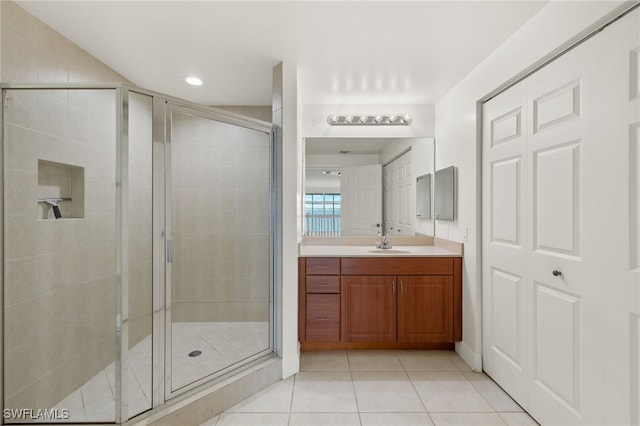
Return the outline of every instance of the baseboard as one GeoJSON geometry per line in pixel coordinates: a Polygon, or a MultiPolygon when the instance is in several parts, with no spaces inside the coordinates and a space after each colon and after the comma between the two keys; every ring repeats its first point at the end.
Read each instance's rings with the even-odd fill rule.
{"type": "Polygon", "coordinates": [[[474,351],[467,345],[465,341],[456,342],[455,349],[458,354],[470,367],[473,371],[480,372],[482,371],[482,356],[474,351]]]}

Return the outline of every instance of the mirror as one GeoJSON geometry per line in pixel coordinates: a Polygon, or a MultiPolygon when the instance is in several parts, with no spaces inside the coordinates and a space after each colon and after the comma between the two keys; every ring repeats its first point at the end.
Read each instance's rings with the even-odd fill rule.
{"type": "Polygon", "coordinates": [[[434,175],[435,143],[434,138],[305,138],[304,143],[304,164],[305,170],[303,236],[343,236],[350,235],[363,236],[381,233],[392,235],[434,235],[433,194],[432,178],[428,194],[423,186],[418,196],[418,183],[417,176],[434,175]],[[417,216],[418,207],[423,212],[417,216]]]}
{"type": "Polygon", "coordinates": [[[432,199],[431,200],[432,175],[431,173],[417,177],[416,186],[416,217],[418,220],[422,219],[427,220],[431,219],[432,199]]]}
{"type": "Polygon", "coordinates": [[[450,166],[446,168],[435,171],[435,216],[436,220],[455,221],[455,208],[456,198],[455,194],[456,188],[455,166],[450,166]]]}

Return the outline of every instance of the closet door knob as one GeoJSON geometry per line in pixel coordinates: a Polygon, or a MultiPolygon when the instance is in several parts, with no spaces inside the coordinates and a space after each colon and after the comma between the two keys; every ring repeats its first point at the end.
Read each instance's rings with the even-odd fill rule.
{"type": "Polygon", "coordinates": [[[562,272],[558,270],[553,270],[552,274],[557,277],[563,274],[562,273],[562,272]]]}

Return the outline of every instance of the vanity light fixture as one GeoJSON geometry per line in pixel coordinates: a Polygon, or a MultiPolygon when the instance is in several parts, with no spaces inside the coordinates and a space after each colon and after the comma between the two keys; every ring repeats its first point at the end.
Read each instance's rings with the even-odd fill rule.
{"type": "Polygon", "coordinates": [[[191,76],[190,76],[185,79],[185,81],[189,84],[195,86],[199,86],[203,84],[203,81],[197,77],[191,76]]]}
{"type": "Polygon", "coordinates": [[[378,115],[356,114],[351,115],[329,115],[326,122],[330,125],[342,125],[346,126],[351,125],[410,125],[412,122],[412,117],[407,114],[390,114],[378,115]]]}

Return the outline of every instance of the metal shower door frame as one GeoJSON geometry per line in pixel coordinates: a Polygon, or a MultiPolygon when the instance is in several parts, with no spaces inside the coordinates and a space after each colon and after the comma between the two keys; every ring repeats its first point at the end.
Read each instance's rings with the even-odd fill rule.
{"type": "MultiPolygon", "coordinates": [[[[164,313],[164,396],[165,401],[188,392],[206,383],[217,380],[221,380],[230,376],[239,368],[272,353],[276,350],[274,327],[276,323],[275,319],[275,263],[279,257],[273,251],[274,244],[273,240],[278,238],[274,228],[273,216],[277,214],[273,204],[277,168],[275,167],[273,154],[274,144],[272,124],[251,119],[235,114],[224,113],[213,108],[203,107],[182,101],[172,100],[164,100],[164,126],[163,130],[164,140],[162,148],[162,158],[153,158],[162,162],[164,169],[164,189],[163,194],[157,194],[154,188],[154,199],[161,196],[164,207],[164,232],[160,233],[164,236],[164,305],[162,309],[164,313]],[[271,241],[270,245],[269,310],[269,345],[267,349],[255,354],[244,360],[238,365],[234,364],[216,372],[206,375],[195,381],[178,389],[173,389],[171,379],[172,375],[171,366],[172,332],[172,276],[171,272],[173,252],[172,203],[171,195],[172,187],[171,169],[172,165],[171,152],[171,137],[172,115],[175,112],[195,116],[200,118],[219,122],[262,132],[269,137],[270,159],[270,208],[271,216],[269,233],[271,241]]],[[[155,122],[155,100],[154,102],[154,124],[155,122]]],[[[156,140],[154,131],[154,145],[156,140]]],[[[159,389],[155,385],[153,390],[159,389]]],[[[154,172],[156,167],[154,162],[154,172]]]]}
{"type": "MultiPolygon", "coordinates": [[[[116,304],[114,329],[116,342],[115,365],[115,384],[116,390],[114,419],[116,424],[125,423],[132,418],[143,416],[167,404],[174,396],[194,394],[201,385],[214,383],[232,375],[243,366],[235,366],[214,376],[208,376],[177,391],[170,391],[170,381],[166,380],[167,369],[166,348],[170,347],[171,339],[167,335],[167,323],[170,330],[170,270],[167,274],[167,224],[170,225],[169,194],[171,180],[168,172],[170,164],[170,122],[167,118],[169,111],[181,110],[210,119],[263,132],[270,137],[270,204],[270,278],[269,349],[252,357],[250,361],[280,350],[281,340],[279,331],[274,329],[280,325],[280,315],[276,315],[280,305],[281,255],[278,249],[281,245],[280,228],[281,215],[280,202],[281,169],[279,145],[272,124],[240,115],[193,103],[124,83],[46,83],[24,84],[0,82],[0,93],[3,105],[0,109],[0,165],[4,163],[4,102],[9,90],[115,90],[116,132],[116,194],[115,277],[116,304]],[[129,178],[128,174],[129,158],[129,98],[130,92],[152,97],[152,128],[153,208],[152,227],[153,231],[152,326],[152,400],[150,409],[130,416],[128,403],[128,387],[129,305],[129,223],[128,218],[129,178]]],[[[4,238],[4,173],[0,173],[0,238],[4,238]]],[[[0,281],[4,290],[4,244],[0,244],[0,281]]],[[[0,381],[4,382],[4,338],[0,342],[0,381]]],[[[0,329],[4,330],[4,291],[0,291],[0,329]]],[[[4,388],[0,385],[0,411],[4,410],[4,388]]]]}

